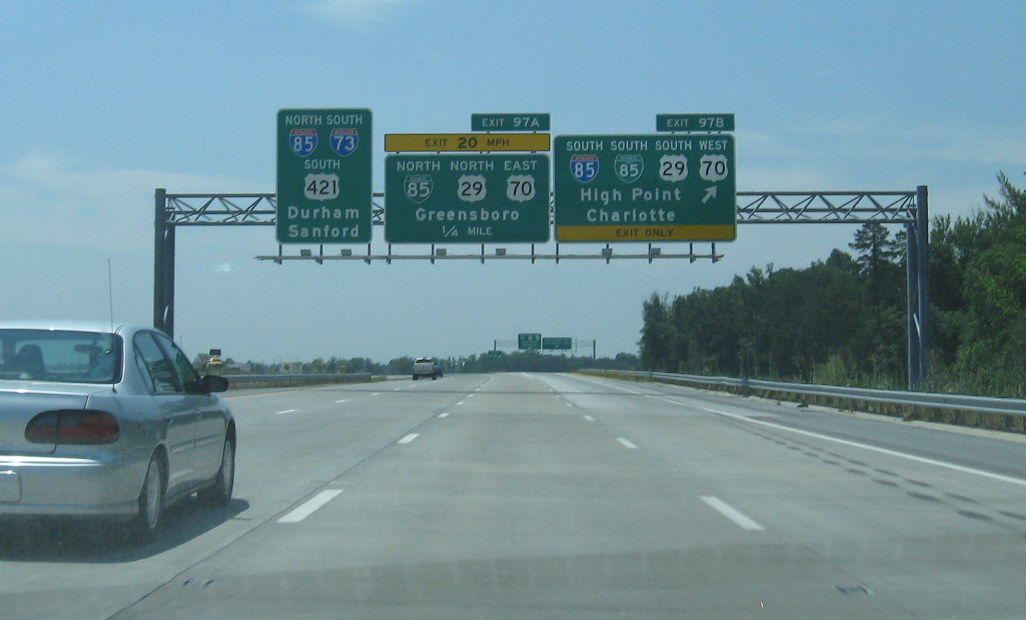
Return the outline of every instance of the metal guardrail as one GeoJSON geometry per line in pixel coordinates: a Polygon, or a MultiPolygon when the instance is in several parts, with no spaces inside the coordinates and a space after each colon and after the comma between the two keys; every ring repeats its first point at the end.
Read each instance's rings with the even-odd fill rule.
{"type": "Polygon", "coordinates": [[[228,380],[229,389],[264,386],[285,387],[304,385],[346,383],[369,382],[373,379],[371,373],[340,373],[336,374],[268,374],[260,375],[256,374],[242,375],[226,374],[222,376],[228,380]]]}
{"type": "MultiPolygon", "coordinates": [[[[611,371],[611,373],[634,378],[689,384],[717,388],[726,388],[732,391],[761,392],[810,397],[820,397],[842,401],[966,412],[1026,417],[1026,400],[945,394],[885,390],[849,387],[775,382],[751,379],[716,377],[654,372],[622,371],[611,371]]],[[[607,371],[593,371],[606,375],[607,371]]]]}

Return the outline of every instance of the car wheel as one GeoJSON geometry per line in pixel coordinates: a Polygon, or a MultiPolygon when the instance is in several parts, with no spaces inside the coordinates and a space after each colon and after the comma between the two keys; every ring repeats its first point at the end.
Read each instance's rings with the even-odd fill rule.
{"type": "Polygon", "coordinates": [[[233,491],[235,467],[235,444],[233,439],[227,438],[224,445],[221,464],[212,487],[199,491],[197,496],[201,503],[210,508],[218,508],[226,506],[229,502],[233,491]]]}
{"type": "Polygon", "coordinates": [[[130,532],[134,538],[140,542],[153,542],[158,538],[163,522],[165,491],[165,480],[163,460],[155,453],[151,458],[139,497],[139,509],[137,514],[130,523],[130,532]]]}

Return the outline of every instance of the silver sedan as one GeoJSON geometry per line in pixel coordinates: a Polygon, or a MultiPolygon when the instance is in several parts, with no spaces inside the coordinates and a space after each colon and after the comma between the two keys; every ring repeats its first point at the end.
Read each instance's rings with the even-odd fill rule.
{"type": "Polygon", "coordinates": [[[228,505],[233,489],[236,442],[235,423],[228,407],[213,393],[227,390],[227,380],[218,376],[199,376],[186,355],[165,333],[146,327],[76,322],[0,322],[0,518],[53,516],[109,518],[127,522],[130,533],[140,541],[153,541],[160,531],[166,506],[195,492],[202,503],[213,508],[228,505]]]}

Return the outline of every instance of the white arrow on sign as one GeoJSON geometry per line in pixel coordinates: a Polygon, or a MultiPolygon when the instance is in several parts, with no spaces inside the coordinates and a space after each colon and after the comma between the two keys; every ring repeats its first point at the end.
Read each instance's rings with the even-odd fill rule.
{"type": "Polygon", "coordinates": [[[706,192],[701,202],[704,204],[708,202],[711,199],[717,197],[717,187],[716,185],[706,188],[706,192]]]}

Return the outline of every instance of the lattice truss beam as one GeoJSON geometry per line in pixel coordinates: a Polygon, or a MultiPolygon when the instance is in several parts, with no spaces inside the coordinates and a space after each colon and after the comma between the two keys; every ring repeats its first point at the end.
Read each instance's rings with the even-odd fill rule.
{"type": "Polygon", "coordinates": [[[868,223],[915,224],[916,218],[917,201],[915,192],[737,192],[737,223],[842,223],[853,224],[868,223]]]}
{"type": "MultiPolygon", "coordinates": [[[[916,192],[876,191],[782,192],[752,192],[738,191],[737,196],[737,220],[738,224],[757,223],[841,223],[854,224],[865,223],[916,224],[916,192]]],[[[193,226],[214,225],[274,225],[276,221],[276,198],[274,194],[166,194],[165,221],[171,225],[193,226]]],[[[375,193],[371,220],[376,226],[384,223],[385,211],[381,203],[384,193],[375,193]]]]}
{"type": "MultiPolygon", "coordinates": [[[[166,194],[165,216],[167,224],[175,226],[229,226],[234,225],[273,226],[276,222],[276,194],[251,193],[247,194],[166,194]]],[[[372,218],[373,224],[383,224],[384,207],[373,202],[372,218]]],[[[383,198],[383,194],[375,193],[374,198],[383,198]]]]}

